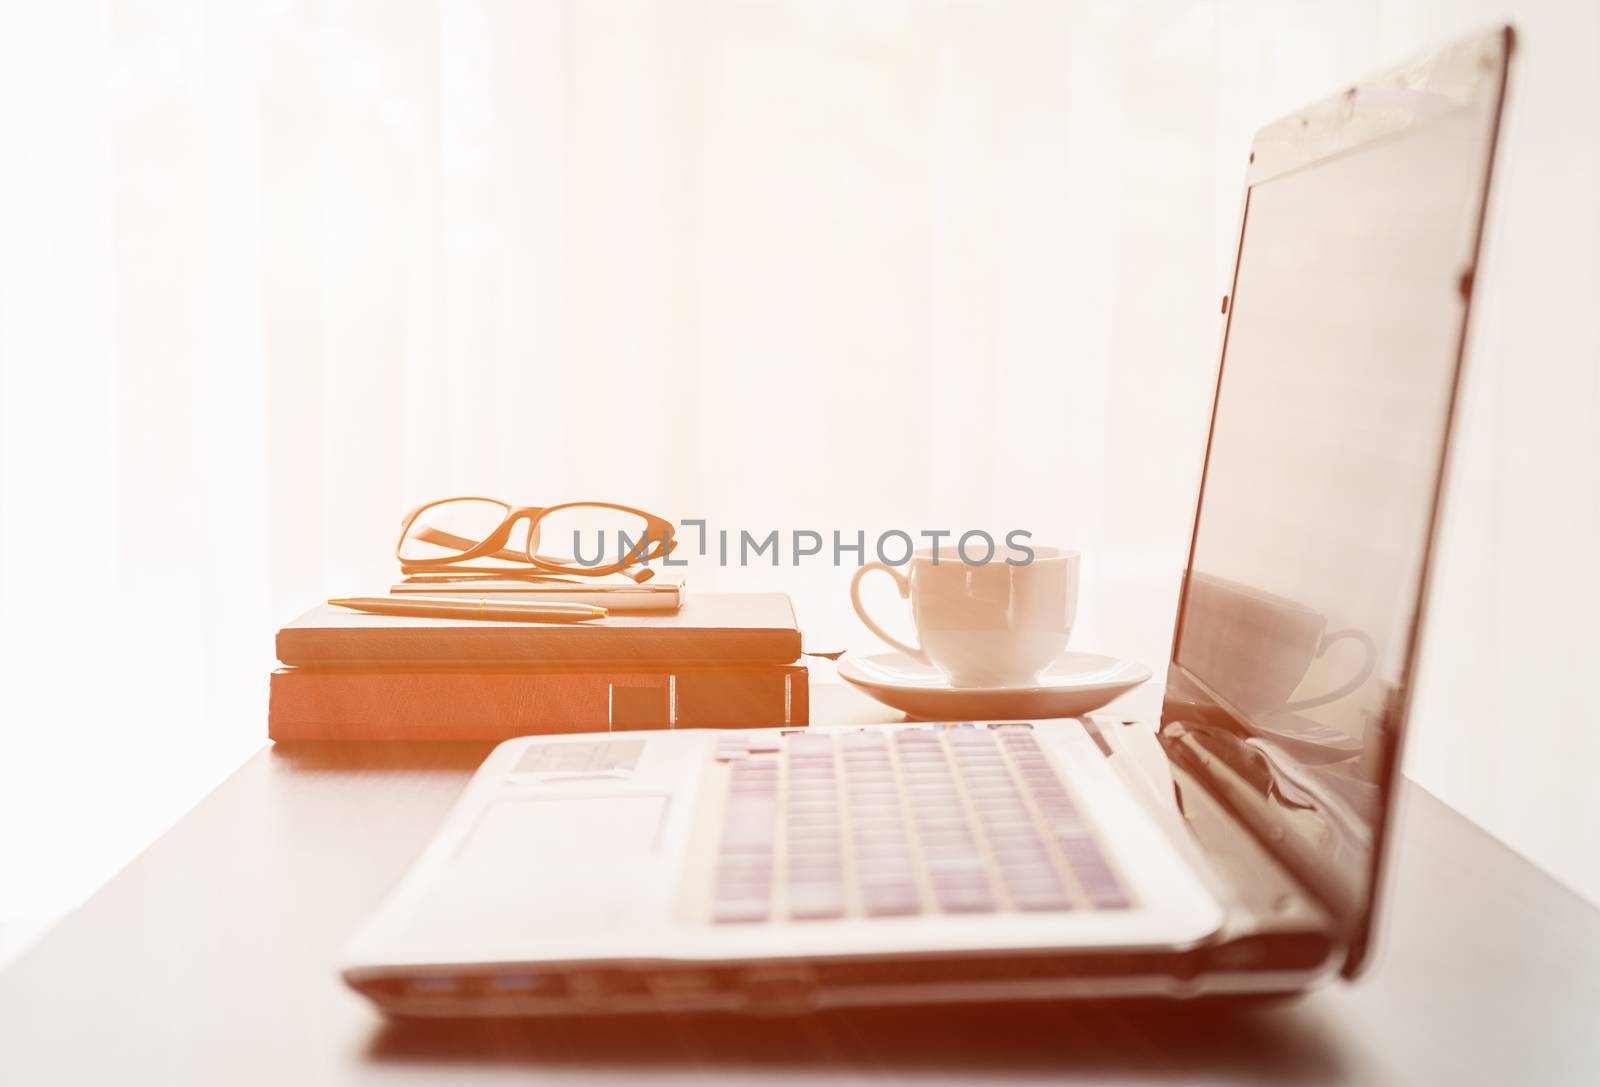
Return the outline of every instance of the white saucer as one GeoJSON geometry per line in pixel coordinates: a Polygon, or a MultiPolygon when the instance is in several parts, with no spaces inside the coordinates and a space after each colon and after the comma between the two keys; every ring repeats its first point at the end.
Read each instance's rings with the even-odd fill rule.
{"type": "Polygon", "coordinates": [[[1100,708],[1119,695],[1151,679],[1151,670],[1135,662],[1091,653],[1069,652],[1060,655],[1030,686],[998,688],[954,688],[940,670],[901,653],[892,652],[863,657],[845,657],[838,666],[838,675],[882,702],[917,718],[946,720],[1051,718],[1079,716],[1100,708]]]}

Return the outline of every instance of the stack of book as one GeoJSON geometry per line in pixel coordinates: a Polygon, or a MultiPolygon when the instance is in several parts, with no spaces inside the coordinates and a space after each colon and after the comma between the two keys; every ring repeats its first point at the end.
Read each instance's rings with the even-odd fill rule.
{"type": "Polygon", "coordinates": [[[801,637],[790,600],[785,594],[712,594],[685,595],[678,609],[616,613],[590,623],[522,623],[375,615],[327,605],[316,608],[279,630],[275,646],[281,666],[270,677],[269,736],[276,741],[495,741],[525,734],[663,728],[796,726],[808,723],[808,672],[801,662],[801,637]]]}

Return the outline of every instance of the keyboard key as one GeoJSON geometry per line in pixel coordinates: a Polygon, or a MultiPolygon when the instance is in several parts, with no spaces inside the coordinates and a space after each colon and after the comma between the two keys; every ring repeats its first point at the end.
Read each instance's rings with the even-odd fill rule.
{"type": "Polygon", "coordinates": [[[789,912],[791,917],[797,920],[814,920],[843,917],[845,908],[845,894],[842,882],[808,883],[793,885],[789,888],[789,912]]]}
{"type": "Polygon", "coordinates": [[[1024,876],[1030,873],[1041,873],[1054,874],[1057,870],[1056,864],[1046,849],[1041,846],[1021,849],[1012,849],[994,854],[995,861],[1003,876],[1008,880],[1018,876],[1024,876]]]}
{"type": "Polygon", "coordinates": [[[863,911],[869,916],[878,917],[911,915],[921,912],[920,898],[914,883],[907,882],[903,884],[877,885],[863,886],[861,892],[863,911]]]}
{"type": "Polygon", "coordinates": [[[994,898],[990,891],[986,875],[980,871],[976,873],[933,873],[932,880],[936,898],[941,909],[947,912],[960,913],[991,912],[995,907],[994,898]]]}
{"type": "Polygon", "coordinates": [[[1008,886],[1018,910],[1032,912],[1067,910],[1073,905],[1064,887],[1058,879],[1053,882],[1031,882],[1008,886]]]}
{"type": "Polygon", "coordinates": [[[1125,908],[1129,901],[1117,878],[1108,865],[1094,840],[1082,835],[1057,838],[1057,844],[1090,901],[1097,909],[1125,908]]]}
{"type": "Polygon", "coordinates": [[[770,911],[770,902],[765,899],[715,899],[712,905],[712,915],[714,920],[720,923],[746,923],[764,921],[768,919],[770,911]]]}
{"type": "Polygon", "coordinates": [[[772,825],[753,820],[732,821],[725,827],[722,847],[724,851],[739,849],[770,848],[773,838],[773,830],[772,825]]]}

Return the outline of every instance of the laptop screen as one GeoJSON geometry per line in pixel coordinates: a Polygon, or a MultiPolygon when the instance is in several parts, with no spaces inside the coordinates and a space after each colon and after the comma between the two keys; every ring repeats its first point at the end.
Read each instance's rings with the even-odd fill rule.
{"type": "Polygon", "coordinates": [[[1364,937],[1406,694],[1495,131],[1502,66],[1499,59],[1478,84],[1461,64],[1437,79],[1366,88],[1262,131],[1254,156],[1210,441],[1173,661],[1202,690],[1216,735],[1211,746],[1262,786],[1261,828],[1271,841],[1287,840],[1288,859],[1331,909],[1364,937]]]}

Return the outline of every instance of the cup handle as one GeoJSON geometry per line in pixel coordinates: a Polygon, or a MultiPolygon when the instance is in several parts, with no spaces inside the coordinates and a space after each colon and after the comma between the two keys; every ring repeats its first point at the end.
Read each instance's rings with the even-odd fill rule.
{"type": "Polygon", "coordinates": [[[1292,712],[1326,704],[1342,699],[1360,688],[1372,674],[1377,661],[1377,648],[1372,638],[1363,631],[1353,628],[1348,628],[1328,634],[1322,640],[1315,655],[1320,658],[1334,642],[1347,639],[1356,640],[1364,647],[1366,658],[1361,668],[1353,678],[1338,688],[1320,695],[1287,703],[1282,709],[1292,712]]]}
{"type": "Polygon", "coordinates": [[[910,591],[910,582],[907,576],[882,562],[870,562],[861,566],[853,576],[850,587],[851,600],[854,610],[864,625],[882,641],[918,661],[931,666],[931,661],[921,649],[906,644],[891,636],[871,618],[863,606],[859,591],[860,582],[869,571],[876,569],[884,571],[894,579],[902,599],[908,599],[910,591]]]}

